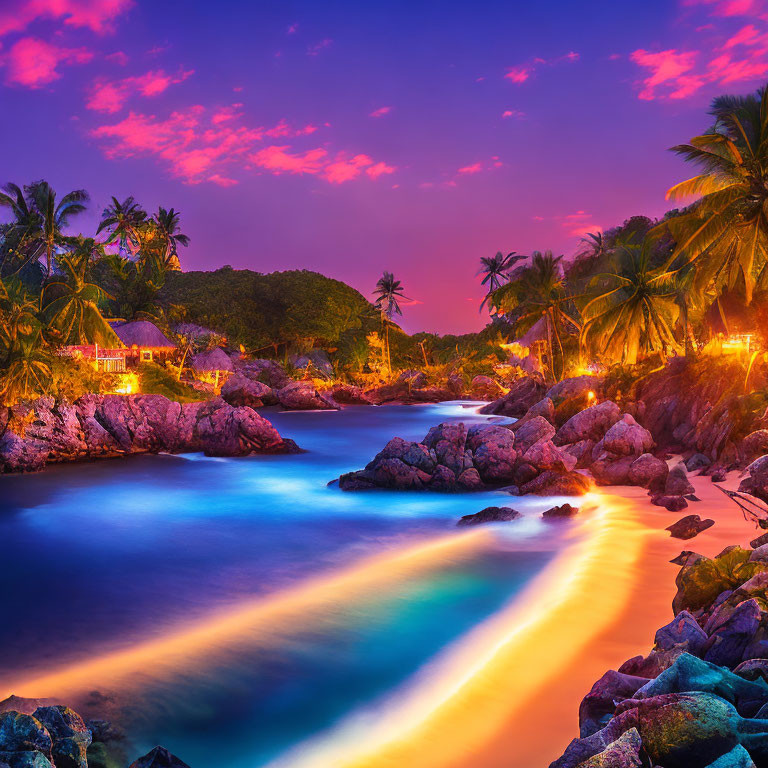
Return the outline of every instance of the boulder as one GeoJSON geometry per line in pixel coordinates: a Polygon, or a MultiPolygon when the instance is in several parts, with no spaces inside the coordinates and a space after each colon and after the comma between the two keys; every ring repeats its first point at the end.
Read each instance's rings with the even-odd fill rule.
{"type": "Polygon", "coordinates": [[[633,697],[640,688],[649,682],[648,678],[624,674],[610,669],[593,685],[590,691],[581,702],[579,709],[579,718],[580,738],[584,738],[602,729],[614,714],[616,706],[619,702],[633,697]]]}
{"type": "Polygon", "coordinates": [[[684,462],[688,472],[692,472],[697,470],[704,469],[710,466],[712,462],[706,455],[699,453],[694,453],[684,462]]]}
{"type": "Polygon", "coordinates": [[[641,737],[635,728],[631,728],[614,741],[609,744],[604,750],[581,763],[579,768],[642,768],[643,762],[640,757],[640,752],[642,745],[641,737]]]}
{"type": "Polygon", "coordinates": [[[0,702],[0,713],[8,711],[15,711],[24,714],[32,715],[36,709],[42,706],[48,706],[54,703],[52,699],[19,697],[15,695],[12,695],[0,702]]]}
{"type": "Polygon", "coordinates": [[[647,452],[655,445],[650,432],[636,422],[630,414],[625,414],[608,429],[603,438],[603,446],[605,450],[617,455],[638,457],[647,452]]]}
{"type": "Polygon", "coordinates": [[[727,620],[720,625],[710,636],[703,655],[704,659],[720,666],[735,667],[743,660],[744,653],[753,636],[757,631],[761,621],[762,613],[760,606],[756,599],[750,599],[739,604],[727,620]]]}
{"type": "Polygon", "coordinates": [[[547,420],[550,424],[555,424],[555,410],[553,402],[550,398],[546,397],[540,401],[531,406],[521,418],[513,425],[513,429],[517,429],[526,422],[538,416],[540,416],[547,420]]]}
{"type": "Polygon", "coordinates": [[[537,415],[525,421],[519,422],[519,426],[515,423],[511,428],[515,436],[515,442],[518,452],[522,454],[526,452],[532,445],[542,440],[550,440],[555,434],[555,429],[550,422],[541,416],[537,415]]]}
{"type": "Polygon", "coordinates": [[[629,483],[646,488],[657,487],[664,487],[669,470],[665,461],[654,456],[650,453],[644,453],[632,462],[629,472],[629,483]]]}
{"type": "Polygon", "coordinates": [[[563,450],[573,456],[576,460],[576,468],[581,469],[588,468],[592,463],[592,454],[595,447],[595,441],[587,439],[575,443],[562,446],[563,450]]]}
{"type": "Polygon", "coordinates": [[[737,746],[711,763],[705,768],[756,768],[755,764],[752,759],[748,751],[742,745],[737,746]]]}
{"type": "Polygon", "coordinates": [[[19,752],[34,751],[40,753],[50,759],[53,742],[51,736],[43,724],[34,716],[12,711],[8,711],[0,714],[0,749],[6,752],[19,752]]]}
{"type": "Polygon", "coordinates": [[[571,417],[558,431],[555,442],[560,445],[577,442],[581,440],[591,439],[597,442],[603,438],[606,433],[621,417],[620,409],[616,404],[610,401],[605,401],[589,407],[571,417]]]}
{"type": "Polygon", "coordinates": [[[505,394],[504,388],[495,380],[490,377],[482,375],[477,375],[471,380],[470,391],[472,397],[482,400],[495,400],[501,397],[505,394]]]}
{"type": "MultiPolygon", "coordinates": [[[[746,470],[748,477],[744,478],[741,482],[738,489],[741,492],[750,494],[768,503],[768,453],[758,458],[749,465],[746,470]]],[[[0,441],[0,458],[2,455],[2,444],[0,441]]]]}
{"type": "Polygon", "coordinates": [[[549,470],[554,470],[560,472],[569,472],[575,468],[577,461],[573,456],[557,447],[548,439],[541,439],[532,445],[522,456],[522,461],[535,467],[540,471],[549,470]]]}
{"type": "Polygon", "coordinates": [[[688,507],[688,502],[684,497],[680,496],[658,494],[653,496],[652,495],[651,503],[665,508],[669,511],[675,512],[680,511],[688,507]]]}
{"type": "Polygon", "coordinates": [[[318,391],[311,382],[300,381],[289,384],[277,391],[277,397],[281,406],[288,410],[328,410],[338,409],[337,405],[318,391]]]}
{"type": "Polygon", "coordinates": [[[514,520],[521,516],[520,512],[508,507],[491,506],[484,509],[477,513],[463,516],[457,521],[457,526],[468,526],[496,522],[504,522],[514,520]]]}
{"type": "Polygon", "coordinates": [[[741,442],[740,447],[740,451],[744,461],[750,462],[762,455],[768,454],[768,429],[759,429],[748,434],[741,442]]]}
{"type": "Polygon", "coordinates": [[[466,455],[466,443],[468,435],[468,430],[464,422],[454,423],[445,422],[431,428],[422,442],[428,450],[434,451],[437,462],[447,467],[458,475],[466,469],[472,467],[472,459],[466,455]]]}
{"type": "Polygon", "coordinates": [[[405,383],[410,387],[416,389],[425,387],[428,383],[427,375],[423,372],[415,369],[409,369],[400,373],[397,379],[398,382],[405,383]]]}
{"type": "Polygon", "coordinates": [[[754,539],[750,542],[750,546],[754,549],[756,549],[768,543],[768,531],[767,533],[762,534],[754,539]]]}
{"type": "Polygon", "coordinates": [[[39,752],[33,751],[4,752],[0,750],[0,768],[54,768],[48,758],[39,752]]]}
{"type": "Polygon", "coordinates": [[[157,746],[146,755],[133,762],[128,768],[190,768],[187,764],[161,746],[157,746]]]}
{"type": "Polygon", "coordinates": [[[764,658],[756,658],[744,661],[734,669],[734,674],[738,675],[748,681],[758,681],[762,680],[764,683],[768,683],[768,659],[764,658]]]}
{"type": "Polygon", "coordinates": [[[602,379],[591,375],[583,375],[579,376],[566,378],[553,385],[546,393],[547,397],[553,400],[557,399],[564,400],[583,394],[589,391],[599,391],[602,387],[602,379]]]}
{"type": "Polygon", "coordinates": [[[666,480],[664,489],[665,495],[672,496],[683,496],[695,493],[695,489],[688,479],[686,468],[682,462],[676,465],[670,470],[666,480]]]}
{"type": "Polygon", "coordinates": [[[716,524],[713,519],[706,519],[702,520],[699,515],[694,514],[683,517],[675,523],[667,527],[666,530],[670,531],[671,537],[679,539],[686,540],[693,538],[703,531],[716,524]]]}
{"type": "Polygon", "coordinates": [[[81,737],[91,743],[91,733],[82,719],[78,714],[68,707],[60,705],[38,707],[32,715],[43,724],[54,740],[72,737],[81,737]]]}
{"type": "Polygon", "coordinates": [[[221,389],[221,396],[224,401],[234,406],[247,406],[255,408],[265,405],[274,405],[278,403],[278,399],[273,390],[267,385],[257,380],[251,379],[239,373],[235,373],[227,379],[221,389]]]}
{"type": "Polygon", "coordinates": [[[649,678],[656,678],[665,670],[669,668],[686,650],[686,645],[677,645],[665,650],[658,650],[654,649],[646,656],[636,656],[624,662],[619,668],[619,673],[649,678]]]}
{"type": "Polygon", "coordinates": [[[315,371],[320,373],[324,377],[328,378],[332,377],[334,373],[333,366],[326,352],[320,349],[314,349],[303,355],[293,355],[290,359],[291,364],[297,369],[315,371]]]}
{"type": "Polygon", "coordinates": [[[708,637],[696,620],[689,612],[684,610],[679,613],[670,623],[657,630],[654,640],[654,649],[659,650],[669,650],[676,646],[683,645],[693,654],[698,655],[703,649],[708,637]]]}
{"type": "Polygon", "coordinates": [[[472,467],[461,472],[457,478],[457,483],[460,489],[468,491],[474,491],[483,489],[485,486],[477,470],[472,467]]]}
{"type": "Polygon", "coordinates": [[[721,468],[713,471],[710,476],[711,482],[716,483],[720,483],[724,482],[727,478],[727,471],[721,468]]]}
{"type": "Polygon", "coordinates": [[[360,387],[346,384],[336,384],[331,391],[331,395],[335,403],[342,405],[369,405],[373,404],[371,399],[366,395],[360,387]]]}
{"type": "Polygon", "coordinates": [[[522,377],[512,382],[508,393],[502,397],[492,402],[480,409],[480,413],[487,414],[496,414],[519,418],[523,416],[530,407],[541,400],[547,392],[542,377],[535,375],[522,377]]]}
{"type": "Polygon", "coordinates": [[[579,508],[567,503],[553,507],[548,509],[542,513],[542,518],[559,518],[572,517],[579,513],[579,508]]]}
{"type": "Polygon", "coordinates": [[[265,383],[275,390],[280,389],[288,385],[292,380],[282,365],[273,360],[261,358],[247,361],[235,361],[236,367],[236,371],[248,377],[265,383]]]}
{"type": "Polygon", "coordinates": [[[514,447],[516,439],[514,433],[504,427],[480,425],[473,425],[467,430],[466,447],[473,453],[473,463],[484,483],[495,484],[508,483],[514,478],[514,474],[517,452],[514,447]]]}
{"type": "Polygon", "coordinates": [[[590,479],[575,471],[562,474],[552,470],[546,470],[520,488],[521,494],[529,494],[549,496],[580,496],[589,492],[592,486],[590,479]]]}
{"type": "Polygon", "coordinates": [[[628,485],[630,481],[630,469],[635,460],[633,456],[623,456],[619,457],[606,455],[605,458],[595,461],[590,465],[589,470],[592,475],[598,484],[607,486],[618,485],[628,485]]]}

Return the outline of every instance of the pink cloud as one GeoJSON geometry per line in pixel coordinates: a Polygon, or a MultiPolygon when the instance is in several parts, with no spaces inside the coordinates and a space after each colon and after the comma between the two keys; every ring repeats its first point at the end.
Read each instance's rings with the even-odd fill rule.
{"type": "Polygon", "coordinates": [[[293,128],[285,119],[281,119],[278,124],[271,128],[264,131],[264,134],[272,138],[289,137],[294,137],[304,135],[309,135],[315,132],[318,128],[310,123],[300,128],[293,128]]]}
{"type": "Polygon", "coordinates": [[[522,84],[529,80],[538,68],[543,67],[549,67],[564,63],[574,63],[580,59],[580,54],[571,50],[565,55],[549,59],[540,57],[537,57],[528,63],[509,68],[504,77],[517,84],[522,84]]]}
{"type": "Polygon", "coordinates": [[[86,107],[91,110],[109,113],[114,113],[120,110],[128,99],[137,94],[146,97],[151,97],[159,95],[172,85],[181,83],[193,74],[193,70],[181,72],[177,75],[170,75],[163,70],[149,71],[141,76],[130,77],[115,81],[110,81],[103,78],[97,79],[92,85],[86,100],[86,107]]]}
{"type": "Polygon", "coordinates": [[[208,181],[212,182],[220,186],[224,187],[228,187],[236,185],[239,183],[237,180],[217,174],[214,174],[208,177],[208,181]]]}
{"type": "Polygon", "coordinates": [[[250,158],[253,163],[277,175],[284,173],[297,174],[316,174],[320,172],[327,161],[326,160],[328,154],[326,150],[320,148],[299,153],[291,153],[289,145],[279,146],[272,145],[260,150],[250,158]]]}
{"type": "Polygon", "coordinates": [[[470,175],[478,173],[482,171],[483,167],[482,163],[478,162],[471,165],[460,167],[456,172],[460,174],[470,175]]]}
{"type": "Polygon", "coordinates": [[[64,48],[33,37],[24,37],[17,41],[3,58],[3,62],[7,68],[6,79],[8,83],[34,88],[39,88],[60,78],[58,67],[62,65],[85,64],[93,58],[93,54],[85,48],[64,48]]]}
{"type": "Polygon", "coordinates": [[[390,106],[383,106],[377,109],[376,109],[369,113],[369,116],[373,118],[379,118],[384,116],[390,113],[393,107],[390,106]]]}
{"type": "Polygon", "coordinates": [[[519,66],[521,67],[514,67],[508,70],[504,77],[517,84],[521,84],[528,80],[532,71],[527,67],[519,66]]]}
{"type": "Polygon", "coordinates": [[[674,99],[686,97],[700,88],[703,83],[700,77],[690,74],[694,69],[698,55],[696,51],[679,52],[673,49],[657,52],[650,52],[639,48],[631,54],[631,60],[643,68],[650,70],[650,74],[643,81],[643,87],[639,94],[639,98],[646,100],[651,100],[657,97],[659,87],[665,87],[667,97],[674,99]]]}
{"type": "MultiPolygon", "coordinates": [[[[394,173],[396,169],[394,166],[390,166],[383,162],[378,162],[366,169],[366,173],[372,178],[377,178],[382,175],[394,173]]],[[[398,185],[394,185],[395,189],[398,185]]]]}
{"type": "Polygon", "coordinates": [[[134,6],[134,0],[20,0],[22,1],[9,4],[7,8],[0,11],[0,36],[13,32],[21,32],[38,19],[62,20],[66,25],[88,28],[99,35],[114,31],[114,20],[134,6]]]}
{"type": "Polygon", "coordinates": [[[759,16],[766,13],[768,6],[767,0],[684,0],[684,5],[689,6],[710,6],[713,15],[725,17],[744,16],[750,15],[759,16]]]}
{"type": "Polygon", "coordinates": [[[116,51],[115,53],[109,54],[104,58],[109,61],[113,62],[121,66],[125,66],[129,63],[129,58],[125,52],[121,51],[116,51]]]}
{"type": "Polygon", "coordinates": [[[360,175],[363,169],[373,164],[373,160],[367,155],[363,154],[359,154],[347,159],[343,153],[340,153],[334,161],[330,163],[324,168],[323,173],[324,178],[331,183],[340,184],[353,179],[360,175]]]}
{"type": "Polygon", "coordinates": [[[312,56],[317,56],[323,50],[327,48],[332,45],[333,40],[327,38],[307,47],[307,55],[312,56]]]}
{"type": "Polygon", "coordinates": [[[298,30],[299,25],[297,24],[299,23],[294,23],[288,26],[286,33],[289,35],[295,34],[298,30]]]}
{"type": "Polygon", "coordinates": [[[525,113],[519,110],[505,110],[502,114],[503,119],[515,118],[519,119],[525,117],[525,113]]]}

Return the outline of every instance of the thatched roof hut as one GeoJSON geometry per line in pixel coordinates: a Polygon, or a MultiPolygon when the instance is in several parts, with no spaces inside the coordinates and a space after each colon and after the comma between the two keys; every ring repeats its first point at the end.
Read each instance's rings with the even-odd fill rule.
{"type": "Polygon", "coordinates": [[[191,363],[191,367],[196,373],[233,372],[234,368],[232,361],[225,351],[219,347],[197,354],[193,357],[191,363]]]}
{"type": "Polygon", "coordinates": [[[176,345],[166,337],[158,327],[149,321],[133,321],[113,326],[113,330],[122,342],[129,348],[134,347],[142,349],[150,349],[156,351],[170,351],[175,349],[176,345]]]}

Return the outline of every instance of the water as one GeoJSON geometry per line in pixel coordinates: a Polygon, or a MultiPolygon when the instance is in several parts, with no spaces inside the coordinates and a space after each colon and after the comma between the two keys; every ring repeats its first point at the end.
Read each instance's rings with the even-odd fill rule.
{"type": "Polygon", "coordinates": [[[161,742],[195,768],[257,768],[297,753],[297,747],[350,717],[390,702],[436,658],[504,607],[550,562],[568,525],[545,525],[539,514],[553,499],[517,499],[496,492],[456,495],[392,492],[344,493],[326,483],[344,472],[362,467],[392,435],[421,440],[430,426],[445,420],[485,420],[465,403],[349,409],[336,413],[267,413],[281,433],[308,451],[300,455],[220,459],[198,456],[150,456],[53,468],[39,475],[0,478],[0,561],[4,578],[0,599],[0,693],[60,697],[95,715],[114,717],[127,727],[131,758],[161,742]],[[491,504],[515,506],[525,517],[514,522],[470,530],[455,528],[456,519],[491,504]]]}

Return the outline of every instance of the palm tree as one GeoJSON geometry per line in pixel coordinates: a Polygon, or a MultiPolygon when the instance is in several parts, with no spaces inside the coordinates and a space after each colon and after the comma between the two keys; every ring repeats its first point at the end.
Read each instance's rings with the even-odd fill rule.
{"type": "Polygon", "coordinates": [[[41,180],[24,187],[29,207],[40,217],[40,229],[34,236],[41,255],[45,254],[46,270],[46,277],[51,278],[53,263],[53,258],[58,250],[69,247],[71,240],[62,232],[69,222],[70,218],[86,210],[89,194],[84,190],[75,190],[62,197],[56,204],[56,193],[46,181],[41,180]]]}
{"type": "Polygon", "coordinates": [[[667,349],[676,347],[673,329],[680,313],[681,287],[664,268],[652,268],[653,241],[647,237],[642,244],[630,243],[618,244],[613,257],[614,263],[609,271],[594,276],[591,285],[590,298],[582,308],[584,323],[580,336],[580,344],[611,361],[619,360],[633,365],[638,359],[659,351],[665,354],[667,349]]]}
{"type": "Polygon", "coordinates": [[[505,256],[499,251],[492,257],[480,257],[481,267],[478,273],[484,275],[480,285],[488,285],[488,290],[478,310],[481,311],[492,295],[503,283],[509,280],[509,272],[513,265],[525,257],[512,252],[505,256]]]}
{"type": "Polygon", "coordinates": [[[48,319],[51,328],[57,332],[64,343],[75,344],[96,344],[109,347],[119,346],[119,341],[114,332],[99,310],[99,302],[106,298],[104,291],[96,284],[88,281],[87,275],[93,241],[87,241],[73,252],[59,257],[58,264],[61,274],[60,278],[46,283],[41,300],[44,314],[48,319]]]}
{"type": "Polygon", "coordinates": [[[543,321],[546,330],[551,375],[557,380],[561,377],[565,367],[562,333],[580,329],[580,325],[574,305],[574,299],[579,298],[569,292],[561,268],[562,256],[554,257],[551,251],[541,252],[535,251],[532,255],[530,264],[518,279],[509,282],[499,288],[493,295],[491,301],[498,310],[505,313],[516,312],[516,327],[527,330],[539,321],[543,321]],[[560,359],[560,373],[555,370],[553,336],[558,348],[560,359]]]}
{"type": "Polygon", "coordinates": [[[10,209],[13,218],[11,222],[3,226],[2,264],[0,264],[0,274],[8,276],[5,268],[6,260],[10,259],[10,274],[14,275],[21,271],[28,262],[37,257],[37,250],[33,247],[34,236],[40,232],[40,218],[31,207],[21,188],[13,183],[7,183],[0,194],[0,206],[10,209]]]}
{"type": "Polygon", "coordinates": [[[382,321],[385,327],[385,333],[388,371],[391,376],[391,362],[389,340],[389,328],[395,315],[403,316],[399,301],[406,298],[402,292],[402,285],[400,281],[395,279],[392,273],[384,271],[383,275],[377,282],[374,293],[377,297],[375,304],[376,308],[382,313],[382,321]]]}
{"type": "Polygon", "coordinates": [[[715,117],[715,124],[708,132],[671,150],[702,169],[703,173],[672,187],[667,194],[668,200],[698,196],[699,200],[679,216],[670,218],[663,226],[668,226],[677,243],[665,266],[669,269],[697,261],[694,289],[701,290],[713,284],[720,290],[733,287],[743,281],[747,303],[751,302],[754,287],[768,287],[768,91],[764,88],[755,95],[741,97],[723,96],[714,99],[710,113],[715,117]]]}
{"type": "Polygon", "coordinates": [[[165,257],[166,265],[171,269],[176,270],[180,270],[180,263],[177,252],[178,244],[185,247],[189,246],[190,238],[179,231],[180,212],[176,211],[172,208],[167,210],[160,206],[154,218],[166,242],[166,250],[165,257]]]}
{"type": "Polygon", "coordinates": [[[139,205],[131,195],[121,202],[113,195],[111,204],[103,211],[100,223],[97,231],[97,235],[104,230],[108,231],[109,235],[104,244],[119,243],[119,252],[121,256],[129,256],[132,248],[137,250],[139,243],[136,229],[147,219],[147,214],[139,205]]]}
{"type": "Polygon", "coordinates": [[[44,393],[51,376],[45,342],[42,333],[42,327],[37,315],[37,302],[30,299],[17,279],[7,281],[0,281],[0,372],[0,401],[11,404],[21,397],[26,397],[35,392],[44,393]]]}

